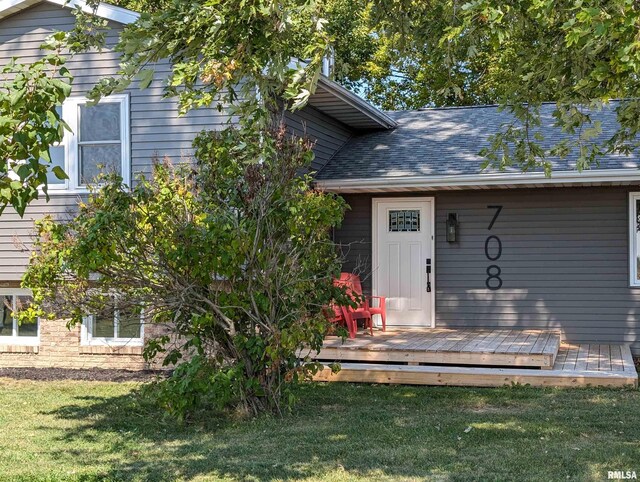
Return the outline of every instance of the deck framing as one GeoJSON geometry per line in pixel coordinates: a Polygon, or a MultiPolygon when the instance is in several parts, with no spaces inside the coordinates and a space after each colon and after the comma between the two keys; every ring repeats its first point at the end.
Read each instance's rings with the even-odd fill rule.
{"type": "Polygon", "coordinates": [[[360,336],[354,340],[328,339],[319,353],[312,354],[313,358],[320,360],[368,362],[417,363],[499,366],[537,367],[549,370],[553,367],[560,343],[560,333],[540,330],[470,330],[435,329],[433,330],[400,330],[376,333],[373,337],[360,336]]]}
{"type": "Polygon", "coordinates": [[[476,386],[489,387],[517,384],[545,387],[607,386],[611,387],[638,386],[638,376],[629,346],[612,344],[561,344],[556,333],[530,330],[432,330],[428,333],[416,331],[395,332],[350,340],[344,344],[338,339],[329,340],[320,352],[311,357],[320,360],[341,362],[341,370],[335,373],[327,367],[314,377],[319,381],[361,382],[395,384],[476,386]],[[540,365],[546,355],[545,361],[551,365],[540,365]]]}
{"type": "Polygon", "coordinates": [[[540,387],[577,387],[581,386],[618,387],[638,387],[638,376],[636,371],[600,371],[552,369],[548,370],[513,368],[496,368],[457,366],[422,366],[382,365],[358,363],[344,363],[336,374],[327,367],[316,375],[315,380],[319,381],[358,382],[390,384],[434,385],[489,387],[518,384],[540,387]]]}

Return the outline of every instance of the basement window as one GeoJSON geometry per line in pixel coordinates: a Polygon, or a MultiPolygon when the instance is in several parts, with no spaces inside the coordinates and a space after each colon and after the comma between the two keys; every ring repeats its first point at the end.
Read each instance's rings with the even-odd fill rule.
{"type": "Polygon", "coordinates": [[[143,312],[142,308],[132,308],[122,309],[112,306],[100,313],[90,315],[85,318],[82,329],[82,342],[86,345],[120,345],[139,346],[143,344],[143,312]]]}
{"type": "Polygon", "coordinates": [[[640,287],[640,192],[631,192],[629,195],[629,237],[630,285],[632,287],[640,287]]]}
{"type": "Polygon", "coordinates": [[[0,314],[0,345],[10,345],[37,346],[39,343],[39,319],[19,321],[13,314],[28,307],[32,300],[30,291],[21,289],[5,289],[0,291],[0,301],[2,304],[0,314]]]}

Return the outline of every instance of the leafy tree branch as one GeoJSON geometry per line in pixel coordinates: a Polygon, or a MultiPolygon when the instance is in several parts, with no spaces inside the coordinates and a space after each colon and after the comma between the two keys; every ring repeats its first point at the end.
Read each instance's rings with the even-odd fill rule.
{"type": "Polygon", "coordinates": [[[32,200],[39,198],[41,189],[48,201],[47,184],[47,174],[50,169],[59,180],[67,177],[63,170],[57,166],[51,168],[50,146],[62,141],[67,126],[61,118],[60,111],[63,102],[71,93],[72,76],[65,66],[65,58],[62,53],[65,38],[65,34],[61,32],[52,36],[41,48],[48,53],[38,60],[29,64],[22,64],[15,58],[2,68],[0,80],[0,214],[10,204],[22,217],[26,208],[32,200]]]}

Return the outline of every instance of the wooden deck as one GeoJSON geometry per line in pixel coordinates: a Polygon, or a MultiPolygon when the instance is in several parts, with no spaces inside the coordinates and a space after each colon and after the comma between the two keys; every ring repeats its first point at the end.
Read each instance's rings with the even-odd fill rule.
{"type": "Polygon", "coordinates": [[[595,344],[560,344],[558,333],[530,330],[521,331],[485,330],[442,330],[419,330],[397,331],[385,333],[378,332],[372,337],[361,336],[354,340],[328,339],[320,353],[313,357],[319,360],[341,362],[341,370],[335,374],[328,368],[315,375],[317,381],[336,381],[399,384],[472,386],[489,387],[516,384],[539,386],[610,386],[615,387],[638,386],[638,377],[629,347],[625,345],[595,344]],[[546,365],[550,356],[553,360],[550,366],[546,365]]]}
{"type": "Polygon", "coordinates": [[[445,329],[415,330],[376,332],[374,336],[359,335],[356,339],[348,339],[343,342],[339,337],[328,337],[321,351],[312,357],[319,360],[374,362],[387,362],[417,364],[422,363],[468,365],[536,367],[547,369],[552,369],[560,344],[560,334],[551,331],[535,330],[461,330],[445,329]]]}

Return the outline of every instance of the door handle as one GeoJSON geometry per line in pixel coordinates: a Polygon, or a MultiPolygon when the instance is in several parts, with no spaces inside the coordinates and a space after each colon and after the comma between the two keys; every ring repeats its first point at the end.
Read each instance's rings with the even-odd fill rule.
{"type": "Polygon", "coordinates": [[[426,278],[427,276],[426,290],[427,292],[431,292],[431,282],[430,278],[432,266],[431,268],[431,258],[427,258],[426,261],[426,278]]]}

